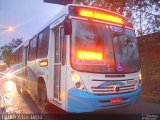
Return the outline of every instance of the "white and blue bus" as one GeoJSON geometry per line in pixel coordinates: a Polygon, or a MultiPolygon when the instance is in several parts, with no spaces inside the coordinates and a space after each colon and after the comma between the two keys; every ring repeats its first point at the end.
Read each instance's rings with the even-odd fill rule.
{"type": "Polygon", "coordinates": [[[79,113],[82,112],[89,112],[123,106],[131,105],[137,103],[140,97],[141,91],[141,73],[138,47],[134,29],[132,25],[128,20],[128,19],[119,14],[103,9],[92,7],[79,5],[69,4],[60,12],[46,25],[39,31],[13,51],[12,55],[11,68],[17,77],[16,82],[18,89],[27,91],[32,96],[39,99],[43,105],[48,102],[66,111],[79,113]]]}

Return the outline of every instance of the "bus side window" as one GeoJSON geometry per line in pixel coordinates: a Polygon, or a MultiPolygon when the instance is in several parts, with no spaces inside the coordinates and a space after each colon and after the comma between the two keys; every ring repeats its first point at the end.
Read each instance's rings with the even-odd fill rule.
{"type": "Polygon", "coordinates": [[[18,64],[18,51],[19,53],[18,49],[15,53],[15,63],[18,64]]]}
{"type": "Polygon", "coordinates": [[[44,29],[39,35],[38,38],[38,45],[37,54],[37,58],[42,58],[47,57],[48,53],[49,39],[49,28],[44,29]]]}
{"type": "Polygon", "coordinates": [[[15,52],[11,55],[13,55],[12,61],[13,59],[13,66],[15,63],[15,52]]]}
{"type": "Polygon", "coordinates": [[[37,37],[35,37],[30,41],[29,48],[29,52],[28,56],[29,54],[28,59],[29,61],[34,60],[36,57],[36,53],[37,41],[37,37]]]}
{"type": "Polygon", "coordinates": [[[17,59],[17,64],[19,64],[19,57],[20,49],[18,49],[17,52],[17,57],[16,55],[17,59]]]}
{"type": "Polygon", "coordinates": [[[12,53],[11,65],[14,65],[14,53],[12,53]]]}
{"type": "Polygon", "coordinates": [[[18,50],[20,50],[19,53],[19,63],[22,63],[23,49],[23,47],[22,47],[18,50]]]}
{"type": "Polygon", "coordinates": [[[41,58],[43,53],[42,54],[43,50],[43,33],[40,33],[38,37],[38,45],[37,54],[37,58],[41,58]]]}
{"type": "Polygon", "coordinates": [[[64,34],[64,29],[63,26],[60,30],[60,38],[61,42],[62,56],[62,65],[63,67],[66,63],[66,42],[64,34]]]}

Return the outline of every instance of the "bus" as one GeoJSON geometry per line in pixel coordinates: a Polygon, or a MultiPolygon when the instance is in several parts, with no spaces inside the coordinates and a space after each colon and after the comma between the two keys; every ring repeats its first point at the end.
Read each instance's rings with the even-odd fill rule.
{"type": "Polygon", "coordinates": [[[3,79],[5,76],[5,72],[7,69],[7,64],[3,62],[0,61],[0,79],[3,79]]]}
{"type": "Polygon", "coordinates": [[[141,92],[141,67],[138,49],[138,46],[135,33],[133,26],[129,20],[121,15],[111,11],[99,8],[72,4],[68,4],[60,12],[39,31],[16,48],[12,53],[11,68],[15,75],[19,77],[16,78],[16,85],[19,90],[26,91],[34,98],[38,98],[42,105],[46,105],[46,103],[50,103],[68,112],[79,113],[90,112],[118,107],[131,105],[137,103],[139,100],[141,92]]]}
{"type": "Polygon", "coordinates": [[[2,63],[4,62],[0,63],[0,72],[2,72],[6,70],[7,68],[7,67],[6,63],[2,63]]]}

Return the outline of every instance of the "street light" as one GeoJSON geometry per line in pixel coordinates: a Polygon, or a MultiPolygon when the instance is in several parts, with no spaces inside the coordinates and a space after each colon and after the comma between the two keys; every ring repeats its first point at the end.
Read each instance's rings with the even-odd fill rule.
{"type": "Polygon", "coordinates": [[[13,30],[12,26],[11,28],[10,26],[7,30],[8,32],[12,32],[13,30]]]}
{"type": "Polygon", "coordinates": [[[13,27],[8,27],[4,28],[0,28],[0,30],[6,30],[8,32],[13,32],[14,31],[13,27]]]}

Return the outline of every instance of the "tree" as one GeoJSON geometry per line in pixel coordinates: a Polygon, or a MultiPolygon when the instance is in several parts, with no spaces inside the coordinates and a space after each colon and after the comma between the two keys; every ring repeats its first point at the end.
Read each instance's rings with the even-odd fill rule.
{"type": "Polygon", "coordinates": [[[10,66],[11,54],[13,50],[14,49],[20,45],[23,41],[22,42],[22,38],[18,39],[12,39],[12,41],[7,44],[3,45],[5,46],[0,47],[0,49],[1,57],[8,66],[10,66]]]}
{"type": "Polygon", "coordinates": [[[129,2],[127,2],[125,7],[125,11],[131,11],[133,15],[131,16],[132,22],[133,22],[135,27],[136,27],[138,35],[142,35],[155,32],[159,32],[160,30],[160,1],[156,0],[126,0],[129,2]]]}
{"type": "Polygon", "coordinates": [[[160,31],[160,1],[156,0],[77,0],[78,5],[79,4],[83,4],[91,6],[99,7],[102,8],[123,14],[128,18],[130,18],[136,29],[138,35],[141,35],[154,32],[160,31]]]}

